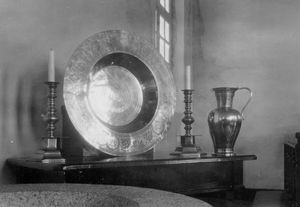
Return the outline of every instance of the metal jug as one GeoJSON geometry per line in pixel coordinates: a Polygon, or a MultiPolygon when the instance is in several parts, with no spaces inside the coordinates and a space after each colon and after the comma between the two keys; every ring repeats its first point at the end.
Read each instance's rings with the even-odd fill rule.
{"type": "Polygon", "coordinates": [[[243,112],[251,100],[253,95],[251,90],[247,87],[236,88],[232,87],[220,87],[216,88],[211,89],[215,94],[217,101],[217,108],[211,111],[208,116],[208,123],[211,137],[213,142],[215,154],[223,156],[232,156],[235,154],[233,148],[241,127],[242,122],[243,118],[243,112]],[[247,90],[250,96],[240,112],[232,108],[232,104],[234,95],[237,90],[243,90],[243,89],[247,90]]]}

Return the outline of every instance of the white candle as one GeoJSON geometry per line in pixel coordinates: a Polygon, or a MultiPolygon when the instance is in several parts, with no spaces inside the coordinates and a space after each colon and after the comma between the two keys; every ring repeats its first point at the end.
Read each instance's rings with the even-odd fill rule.
{"type": "Polygon", "coordinates": [[[188,65],[185,70],[185,74],[184,72],[185,78],[185,89],[191,90],[192,88],[192,80],[191,67],[192,66],[188,65]]]}
{"type": "Polygon", "coordinates": [[[55,65],[54,50],[52,49],[50,49],[49,54],[48,70],[48,81],[51,82],[55,82],[55,65]]]}

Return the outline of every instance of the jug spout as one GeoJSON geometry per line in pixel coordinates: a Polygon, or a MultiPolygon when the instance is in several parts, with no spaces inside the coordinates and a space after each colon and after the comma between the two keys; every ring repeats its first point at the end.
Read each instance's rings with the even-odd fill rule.
{"type": "Polygon", "coordinates": [[[215,88],[211,89],[215,92],[215,94],[217,101],[217,107],[219,108],[223,108],[227,107],[228,108],[232,108],[232,104],[235,91],[239,89],[240,88],[226,87],[217,87],[219,88],[215,88]]]}

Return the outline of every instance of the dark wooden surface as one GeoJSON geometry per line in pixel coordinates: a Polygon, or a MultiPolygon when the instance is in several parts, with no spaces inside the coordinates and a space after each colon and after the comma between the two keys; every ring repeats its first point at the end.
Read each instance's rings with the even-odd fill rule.
{"type": "Polygon", "coordinates": [[[291,206],[295,207],[300,206],[300,133],[296,133],[295,137],[297,138],[292,142],[286,142],[284,145],[284,187],[287,198],[290,200],[290,206],[291,206]]]}
{"type": "Polygon", "coordinates": [[[227,190],[235,191],[243,188],[243,161],[256,159],[256,155],[239,155],[231,157],[226,157],[208,156],[200,158],[183,158],[176,156],[171,156],[167,155],[163,156],[159,155],[154,156],[149,155],[147,156],[121,157],[102,159],[95,157],[80,157],[67,160],[65,164],[42,164],[39,160],[30,158],[16,158],[8,159],[7,163],[15,174],[17,183],[57,182],[80,183],[105,184],[111,184],[137,186],[146,187],[164,190],[190,195],[200,193],[227,190]]]}

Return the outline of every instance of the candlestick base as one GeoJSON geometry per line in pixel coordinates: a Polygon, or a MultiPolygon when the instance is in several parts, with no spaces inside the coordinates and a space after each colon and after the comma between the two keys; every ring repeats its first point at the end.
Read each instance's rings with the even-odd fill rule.
{"type": "Polygon", "coordinates": [[[195,136],[193,135],[187,136],[189,135],[183,135],[185,136],[181,136],[181,146],[176,147],[175,152],[170,153],[170,155],[174,155],[182,157],[192,157],[199,158],[207,155],[207,153],[202,152],[201,148],[195,145],[195,136]]]}
{"type": "Polygon", "coordinates": [[[177,156],[184,158],[199,158],[204,157],[208,154],[206,153],[204,153],[200,151],[198,152],[188,152],[176,151],[171,153],[170,154],[170,155],[177,156]]]}
{"type": "Polygon", "coordinates": [[[199,158],[203,157],[207,155],[207,153],[201,151],[200,147],[194,146],[177,146],[174,152],[170,153],[170,155],[179,156],[184,158],[187,157],[191,158],[196,157],[194,158],[199,158]]]}
{"type": "Polygon", "coordinates": [[[45,158],[41,160],[42,163],[47,164],[56,163],[57,164],[58,163],[65,164],[66,162],[65,158],[45,158]]]}
{"type": "Polygon", "coordinates": [[[43,141],[44,141],[42,150],[40,150],[41,156],[42,154],[41,161],[43,163],[65,163],[65,158],[63,158],[58,146],[59,146],[59,137],[50,138],[48,137],[43,137],[43,141]]]}
{"type": "Polygon", "coordinates": [[[62,156],[59,150],[53,150],[51,151],[43,149],[41,149],[39,150],[33,154],[29,155],[29,158],[45,164],[58,163],[64,164],[66,161],[66,159],[62,157],[62,156]]]}
{"type": "Polygon", "coordinates": [[[61,152],[57,150],[49,151],[41,150],[42,156],[41,162],[44,163],[48,164],[55,163],[60,163],[64,164],[66,161],[66,159],[62,157],[61,152]]]}

